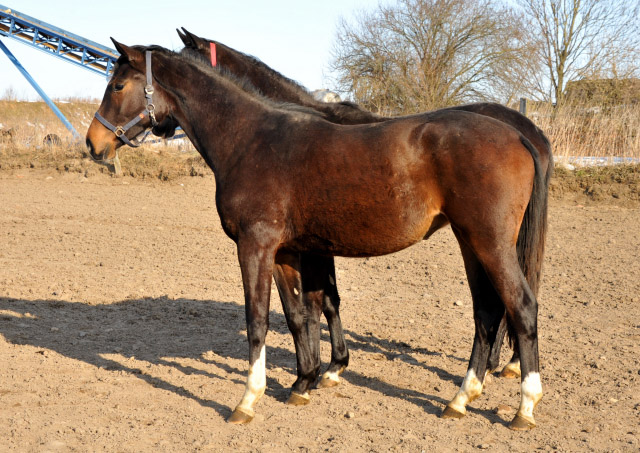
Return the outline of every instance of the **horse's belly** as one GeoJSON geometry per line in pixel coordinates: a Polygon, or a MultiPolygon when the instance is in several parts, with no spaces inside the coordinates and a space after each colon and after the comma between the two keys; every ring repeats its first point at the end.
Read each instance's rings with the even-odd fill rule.
{"type": "Polygon", "coordinates": [[[324,185],[318,185],[314,179],[310,181],[300,199],[304,200],[299,211],[299,222],[294,222],[296,241],[301,247],[307,246],[329,254],[341,256],[373,256],[391,253],[405,248],[423,239],[441,211],[441,198],[434,188],[428,173],[419,166],[413,172],[399,168],[399,164],[388,163],[364,172],[354,170],[352,175],[344,174],[342,180],[335,179],[324,185]]]}
{"type": "Polygon", "coordinates": [[[295,241],[296,249],[303,251],[312,251],[337,256],[356,257],[384,255],[404,249],[422,240],[434,224],[435,214],[431,215],[423,213],[413,213],[406,216],[385,216],[385,215],[350,218],[339,224],[323,225],[305,234],[300,235],[295,241]]]}

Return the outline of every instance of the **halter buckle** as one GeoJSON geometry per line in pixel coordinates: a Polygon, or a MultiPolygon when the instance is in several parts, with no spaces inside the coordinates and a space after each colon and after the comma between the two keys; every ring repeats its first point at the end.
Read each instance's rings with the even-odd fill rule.
{"type": "Polygon", "coordinates": [[[114,133],[118,138],[123,135],[126,131],[124,130],[122,126],[117,126],[114,131],[114,133]]]}
{"type": "Polygon", "coordinates": [[[154,92],[153,86],[151,85],[146,85],[144,89],[146,95],[152,95],[154,92]]]}

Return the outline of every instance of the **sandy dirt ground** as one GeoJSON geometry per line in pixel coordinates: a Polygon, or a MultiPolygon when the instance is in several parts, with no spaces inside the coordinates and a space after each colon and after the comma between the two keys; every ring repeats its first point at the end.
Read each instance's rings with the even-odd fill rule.
{"type": "MultiPolygon", "coordinates": [[[[294,348],[274,289],[272,298],[267,349],[267,392],[258,404],[255,421],[244,427],[224,422],[244,391],[248,356],[242,291],[234,244],[222,233],[215,208],[213,177],[187,178],[164,183],[96,175],[91,177],[30,170],[0,172],[0,451],[36,452],[319,451],[608,451],[638,451],[640,447],[640,209],[553,200],[539,315],[540,349],[544,396],[535,413],[538,426],[530,432],[513,432],[506,427],[519,403],[519,382],[492,376],[482,396],[470,405],[467,417],[457,421],[439,419],[442,408],[454,396],[466,370],[473,334],[471,301],[458,248],[449,228],[438,232],[429,240],[394,255],[369,259],[337,259],[337,277],[342,299],[342,317],[352,358],[339,387],[313,391],[310,404],[301,408],[284,405],[295,376],[294,348]]],[[[322,357],[325,367],[329,359],[328,333],[323,329],[322,357]]]]}

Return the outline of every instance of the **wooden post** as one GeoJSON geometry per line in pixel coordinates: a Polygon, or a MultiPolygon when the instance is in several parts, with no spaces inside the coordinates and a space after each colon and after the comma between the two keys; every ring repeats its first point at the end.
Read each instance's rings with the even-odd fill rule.
{"type": "Polygon", "coordinates": [[[117,153],[113,160],[113,164],[114,172],[116,176],[122,176],[122,173],[121,164],[118,156],[117,153]]]}
{"type": "Polygon", "coordinates": [[[526,98],[520,98],[519,111],[521,114],[526,116],[526,112],[527,102],[526,98]]]}

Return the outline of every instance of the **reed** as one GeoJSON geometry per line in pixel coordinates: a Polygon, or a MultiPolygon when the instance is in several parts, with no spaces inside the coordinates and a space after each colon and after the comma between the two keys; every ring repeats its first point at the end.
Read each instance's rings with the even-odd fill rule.
{"type": "MultiPolygon", "coordinates": [[[[567,105],[555,108],[548,104],[529,104],[528,115],[545,133],[551,142],[556,160],[560,162],[569,157],[583,158],[591,156],[609,158],[618,157],[640,159],[640,105],[625,105],[602,107],[590,107],[586,105],[567,105]]],[[[12,129],[12,140],[13,146],[36,154],[46,148],[50,153],[60,152],[42,143],[48,134],[55,134],[63,140],[61,151],[74,146],[71,134],[47,106],[44,102],[28,102],[9,99],[0,99],[0,132],[12,129]]],[[[57,105],[73,125],[82,137],[85,133],[99,104],[97,100],[87,99],[56,100],[57,105]]],[[[173,151],[192,155],[196,152],[186,139],[181,142],[168,142],[150,147],[157,155],[160,151],[166,157],[171,155],[173,151]]],[[[7,137],[0,136],[0,147],[7,147],[7,137]]],[[[136,156],[137,154],[124,149],[120,156],[136,156]]]]}
{"type": "Polygon", "coordinates": [[[547,104],[531,105],[528,115],[545,133],[551,142],[554,154],[560,162],[563,158],[573,157],[582,158],[589,156],[611,158],[640,158],[640,105],[622,105],[603,107],[591,107],[584,105],[566,105],[555,108],[547,104]]]}
{"type": "MultiPolygon", "coordinates": [[[[74,140],[72,135],[44,102],[17,101],[6,96],[0,100],[0,170],[14,170],[27,168],[38,169],[55,169],[59,171],[83,173],[88,175],[95,173],[109,173],[113,169],[95,163],[89,158],[84,145],[84,136],[99,105],[97,100],[76,98],[54,101],[81,136],[79,141],[74,140]],[[44,138],[54,133],[61,141],[52,143],[44,138]]],[[[136,150],[126,147],[121,148],[119,154],[124,176],[167,180],[183,176],[202,176],[211,174],[203,160],[187,139],[172,141],[164,141],[146,144],[136,150]]],[[[150,141],[156,137],[150,136],[150,141]]]]}

